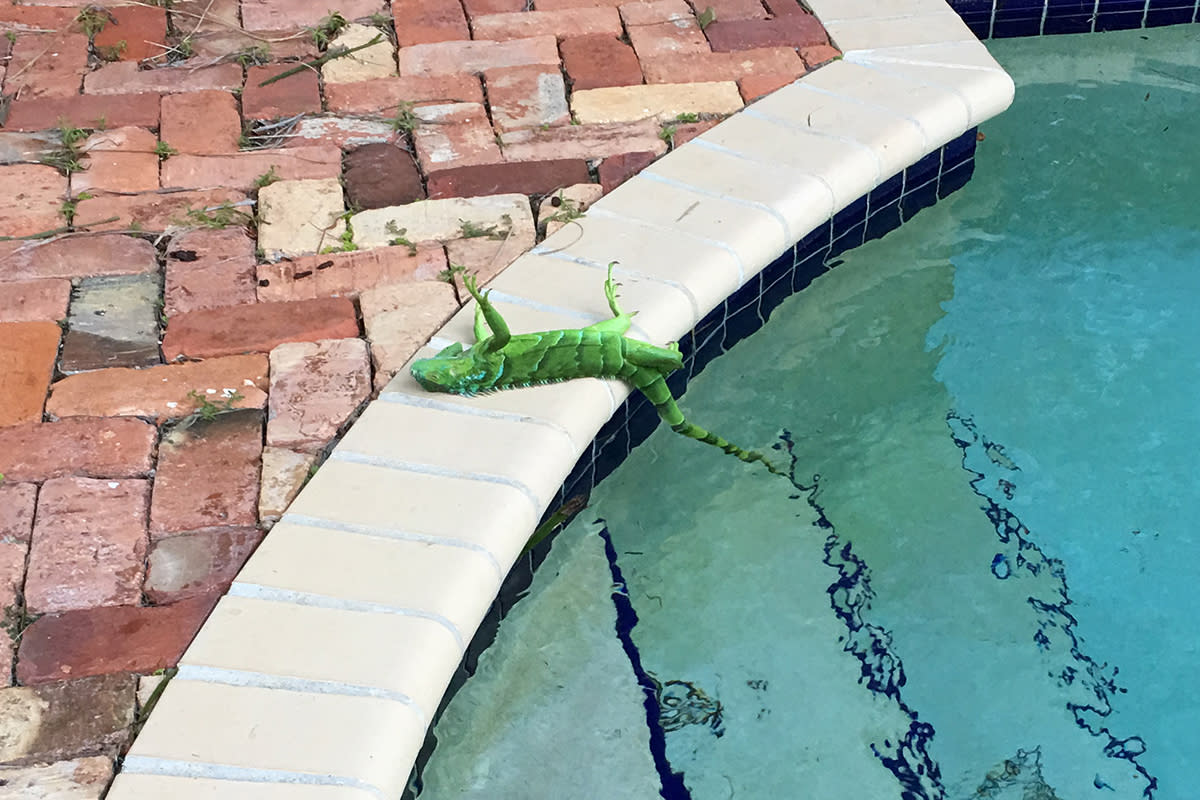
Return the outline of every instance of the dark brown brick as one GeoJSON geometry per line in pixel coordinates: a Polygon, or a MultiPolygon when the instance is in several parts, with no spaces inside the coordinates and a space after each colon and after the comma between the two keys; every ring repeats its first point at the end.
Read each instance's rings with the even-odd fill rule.
{"type": "Polygon", "coordinates": [[[35,685],[59,680],[120,672],[149,673],[175,665],[218,599],[217,594],[186,599],[170,605],[155,607],[127,606],[94,608],[46,615],[36,620],[24,631],[18,652],[17,678],[23,685],[35,685]]]}
{"type": "Polygon", "coordinates": [[[569,38],[562,41],[560,47],[564,67],[573,90],[580,90],[616,86],[639,85],[643,80],[641,67],[633,48],[610,35],[602,34],[569,38]]]}
{"type": "Polygon", "coordinates": [[[598,173],[601,185],[606,194],[655,161],[658,156],[655,152],[640,151],[611,156],[605,159],[599,164],[598,173]]]}
{"type": "Polygon", "coordinates": [[[573,184],[591,182],[586,161],[578,159],[559,159],[561,160],[491,164],[452,168],[431,173],[428,179],[428,193],[430,198],[465,197],[508,193],[545,194],[573,184]]]}
{"type": "Polygon", "coordinates": [[[412,156],[408,151],[387,143],[364,144],[344,157],[344,183],[349,202],[354,206],[363,209],[380,208],[405,204],[426,198],[420,173],[412,156]]]}
{"type": "Polygon", "coordinates": [[[829,43],[828,37],[821,23],[812,14],[801,14],[765,20],[736,20],[724,22],[719,20],[706,27],[704,32],[714,53],[782,46],[797,48],[829,43]]]}

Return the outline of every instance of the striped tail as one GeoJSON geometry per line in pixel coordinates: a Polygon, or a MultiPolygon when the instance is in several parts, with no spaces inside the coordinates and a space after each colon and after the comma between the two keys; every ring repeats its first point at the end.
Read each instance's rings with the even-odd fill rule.
{"type": "Polygon", "coordinates": [[[686,420],[667,386],[663,374],[644,367],[636,367],[627,363],[620,376],[644,394],[655,407],[660,417],[676,432],[688,437],[719,448],[725,453],[748,463],[760,462],[773,474],[791,479],[789,475],[775,466],[761,452],[744,449],[686,420]]]}

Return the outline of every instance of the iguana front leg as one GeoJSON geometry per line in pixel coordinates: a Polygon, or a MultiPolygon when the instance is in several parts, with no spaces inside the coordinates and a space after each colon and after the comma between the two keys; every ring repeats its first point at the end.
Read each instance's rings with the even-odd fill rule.
{"type": "Polygon", "coordinates": [[[507,344],[511,335],[508,327],[503,318],[487,298],[491,291],[481,293],[478,289],[475,276],[467,274],[464,278],[464,284],[468,291],[477,303],[474,325],[474,331],[477,342],[488,338],[483,324],[485,320],[491,331],[491,341],[487,349],[491,351],[499,350],[507,344]]]}

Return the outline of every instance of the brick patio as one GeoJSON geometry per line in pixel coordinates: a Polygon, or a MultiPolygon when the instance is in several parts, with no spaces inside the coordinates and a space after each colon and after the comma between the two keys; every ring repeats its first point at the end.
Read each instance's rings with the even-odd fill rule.
{"type": "Polygon", "coordinates": [[[334,19],[325,0],[178,0],[165,8],[147,4],[0,5],[0,507],[0,656],[7,688],[0,688],[0,781],[30,797],[101,797],[159,671],[174,664],[232,578],[362,406],[460,306],[462,270],[490,279],[525,250],[657,158],[748,103],[838,56],[820,24],[793,0],[662,0],[628,3],[597,0],[343,0],[334,19]],[[306,67],[340,47],[359,50],[306,67]]]}

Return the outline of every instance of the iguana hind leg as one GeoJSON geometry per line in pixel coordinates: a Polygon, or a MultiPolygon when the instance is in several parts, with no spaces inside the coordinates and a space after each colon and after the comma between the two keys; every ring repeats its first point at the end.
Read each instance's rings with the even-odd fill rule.
{"type": "Polygon", "coordinates": [[[490,302],[488,298],[490,291],[481,293],[478,289],[475,275],[465,275],[463,280],[466,288],[477,303],[474,324],[474,331],[477,342],[487,338],[487,332],[483,323],[491,330],[491,342],[487,350],[494,351],[499,349],[507,344],[511,336],[508,326],[500,314],[490,302]]]}
{"type": "Polygon", "coordinates": [[[635,368],[624,378],[628,380],[651,401],[662,419],[676,432],[688,437],[719,448],[724,452],[748,463],[760,462],[773,474],[791,479],[788,474],[771,463],[766,456],[757,451],[744,449],[686,420],[670,392],[664,377],[665,373],[645,368],[635,368]]]}

